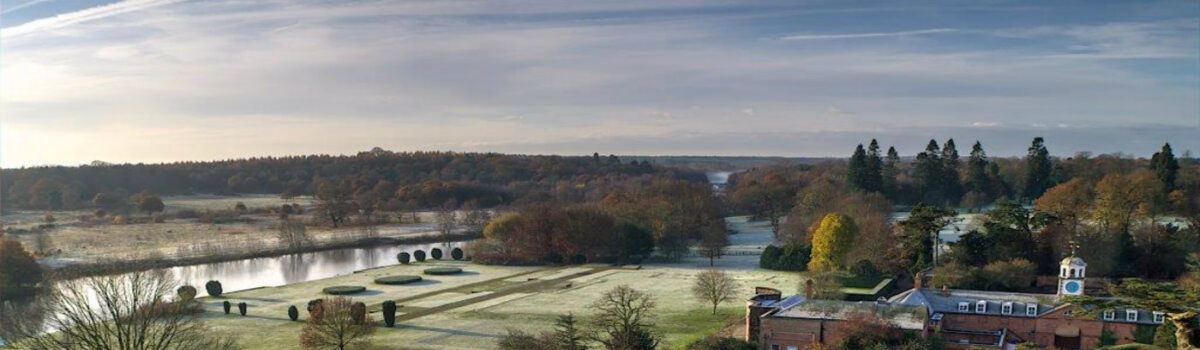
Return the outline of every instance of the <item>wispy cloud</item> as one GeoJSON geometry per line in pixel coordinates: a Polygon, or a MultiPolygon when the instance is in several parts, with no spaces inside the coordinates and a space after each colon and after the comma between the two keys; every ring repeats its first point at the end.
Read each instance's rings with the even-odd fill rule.
{"type": "MultiPolygon", "coordinates": [[[[88,8],[83,10],[57,15],[52,17],[35,20],[13,27],[0,30],[0,37],[7,39],[15,38],[41,31],[50,30],[88,21],[97,20],[120,14],[144,9],[156,6],[182,1],[183,0],[125,0],[120,2],[88,8]]],[[[36,1],[24,5],[28,6],[37,3],[36,1]]]]}
{"type": "Polygon", "coordinates": [[[933,29],[913,30],[906,31],[884,32],[853,33],[843,34],[802,34],[785,36],[780,38],[780,40],[825,40],[848,39],[876,38],[889,37],[899,37],[918,36],[950,33],[957,32],[957,29],[947,28],[937,28],[933,29]]]}

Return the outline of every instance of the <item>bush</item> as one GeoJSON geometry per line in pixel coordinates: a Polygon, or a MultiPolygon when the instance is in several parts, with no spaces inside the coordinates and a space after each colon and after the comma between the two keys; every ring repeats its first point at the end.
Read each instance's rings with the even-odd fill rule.
{"type": "Polygon", "coordinates": [[[436,268],[430,268],[424,270],[424,274],[431,275],[451,275],[458,274],[462,272],[462,268],[444,267],[440,267],[436,268]]]}
{"type": "Polygon", "coordinates": [[[310,300],[307,304],[306,310],[311,313],[312,312],[319,306],[323,303],[323,299],[312,299],[314,300],[310,300]]]}
{"type": "Polygon", "coordinates": [[[231,310],[232,304],[228,301],[224,301],[223,304],[223,309],[225,314],[229,314],[231,310]]]}
{"type": "Polygon", "coordinates": [[[422,280],[422,277],[418,276],[404,275],[397,275],[393,276],[388,276],[375,279],[374,281],[376,284],[391,285],[400,285],[418,282],[422,280]]]}
{"type": "Polygon", "coordinates": [[[366,320],[367,309],[365,303],[361,302],[357,302],[352,305],[350,311],[351,317],[355,323],[359,324],[363,324],[366,320]]]}
{"type": "Polygon", "coordinates": [[[177,288],[177,295],[180,301],[184,301],[185,302],[193,300],[197,294],[196,288],[189,285],[185,285],[177,288]]]}
{"type": "Polygon", "coordinates": [[[438,248],[432,248],[430,252],[431,259],[432,258],[436,260],[441,260],[442,256],[442,250],[438,248]]]}
{"type": "Polygon", "coordinates": [[[462,260],[464,257],[464,251],[460,248],[456,247],[452,249],[450,254],[453,260],[462,260]]]}
{"type": "Polygon", "coordinates": [[[296,306],[292,305],[288,307],[288,316],[291,321],[297,321],[299,316],[298,309],[296,306]]]}
{"type": "Polygon", "coordinates": [[[709,336],[691,343],[687,346],[686,350],[758,350],[757,344],[739,339],[730,337],[709,336]]]}
{"type": "Polygon", "coordinates": [[[411,259],[411,257],[409,253],[405,252],[402,252],[397,254],[397,258],[400,264],[409,264],[411,259]]]}
{"type": "Polygon", "coordinates": [[[210,296],[215,297],[219,297],[223,294],[223,289],[221,283],[215,280],[211,280],[206,283],[205,286],[206,291],[210,296]]]}
{"type": "Polygon", "coordinates": [[[366,291],[366,288],[362,286],[333,286],[322,289],[323,293],[331,295],[345,295],[361,293],[366,291]]]}
{"type": "Polygon", "coordinates": [[[388,300],[382,303],[382,309],[384,321],[387,327],[394,327],[397,308],[396,301],[388,300]]]}
{"type": "Polygon", "coordinates": [[[237,304],[238,309],[241,316],[245,316],[246,314],[248,305],[244,302],[241,302],[237,304]]]}
{"type": "Polygon", "coordinates": [[[805,271],[811,255],[811,247],[807,245],[790,243],[782,248],[774,246],[767,246],[760,257],[760,267],[773,270],[790,271],[805,271]]]}
{"type": "Polygon", "coordinates": [[[421,250],[416,250],[413,254],[414,259],[418,262],[422,262],[425,261],[426,257],[425,252],[421,250]]]}
{"type": "Polygon", "coordinates": [[[859,261],[852,265],[850,271],[854,276],[867,278],[879,276],[880,272],[872,262],[868,260],[864,259],[859,261]]]}

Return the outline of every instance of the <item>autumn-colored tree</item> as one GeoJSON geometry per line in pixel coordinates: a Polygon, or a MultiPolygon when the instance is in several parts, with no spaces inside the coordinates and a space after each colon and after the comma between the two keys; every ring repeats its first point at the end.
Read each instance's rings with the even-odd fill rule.
{"type": "Polygon", "coordinates": [[[342,350],[368,347],[371,341],[370,337],[374,332],[376,327],[370,315],[354,315],[355,304],[350,298],[342,297],[324,299],[316,305],[302,331],[300,337],[302,347],[307,350],[322,349],[333,349],[342,350]]]}
{"type": "Polygon", "coordinates": [[[165,205],[160,197],[148,191],[143,191],[131,197],[132,202],[137,206],[138,210],[149,215],[156,213],[161,212],[165,209],[165,205]]]}
{"type": "Polygon", "coordinates": [[[712,314],[716,315],[719,303],[733,301],[738,295],[739,283],[734,279],[723,271],[714,269],[709,269],[697,274],[695,281],[692,288],[693,295],[698,299],[704,302],[711,303],[712,307],[712,314]]]}
{"type": "Polygon", "coordinates": [[[858,228],[852,219],[844,215],[836,213],[832,213],[825,216],[812,234],[812,256],[808,266],[809,270],[818,272],[838,270],[844,266],[845,257],[852,247],[858,234],[858,228]]]}
{"type": "Polygon", "coordinates": [[[1035,209],[1051,214],[1057,222],[1067,227],[1073,238],[1078,233],[1080,225],[1089,217],[1094,195],[1092,190],[1093,185],[1080,178],[1075,178],[1055,186],[1046,191],[1035,203],[1035,209]]]}

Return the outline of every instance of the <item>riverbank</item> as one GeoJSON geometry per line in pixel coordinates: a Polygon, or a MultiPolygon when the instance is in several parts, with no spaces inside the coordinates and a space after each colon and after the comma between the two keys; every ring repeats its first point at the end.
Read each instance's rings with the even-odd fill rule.
{"type": "Polygon", "coordinates": [[[162,258],[154,259],[100,261],[68,264],[51,270],[50,278],[54,280],[62,280],[93,276],[100,276],[167,268],[227,262],[250,259],[279,257],[287,255],[309,253],[352,248],[367,248],[392,245],[438,243],[448,240],[452,242],[463,242],[480,238],[481,234],[477,233],[461,232],[445,237],[435,233],[409,236],[364,238],[348,241],[337,241],[307,246],[300,249],[280,248],[193,257],[162,258]]]}

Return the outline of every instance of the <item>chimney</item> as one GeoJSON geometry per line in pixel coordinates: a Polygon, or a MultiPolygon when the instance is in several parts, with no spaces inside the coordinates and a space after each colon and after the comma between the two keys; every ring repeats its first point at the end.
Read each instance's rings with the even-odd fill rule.
{"type": "Polygon", "coordinates": [[[805,289],[804,291],[806,299],[812,299],[814,294],[814,290],[813,283],[811,279],[805,281],[805,289]]]}
{"type": "Polygon", "coordinates": [[[924,272],[918,272],[914,277],[914,282],[913,288],[919,290],[923,288],[923,284],[924,276],[925,278],[924,272]]]}

